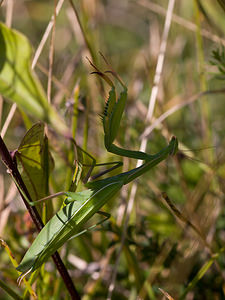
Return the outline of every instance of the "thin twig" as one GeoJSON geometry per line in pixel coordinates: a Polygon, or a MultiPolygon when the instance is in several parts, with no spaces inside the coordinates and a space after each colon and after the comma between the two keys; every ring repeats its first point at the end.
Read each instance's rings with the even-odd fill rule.
{"type": "MultiPolygon", "coordinates": [[[[12,178],[16,185],[26,207],[36,227],[39,232],[44,226],[44,225],[38,212],[36,208],[29,205],[27,199],[32,202],[31,197],[27,189],[17,168],[16,162],[14,161],[7,148],[2,138],[0,136],[0,155],[3,162],[7,168],[9,174],[11,174],[12,178]]],[[[67,270],[62,261],[57,251],[52,256],[52,257],[57,268],[66,286],[69,293],[70,293],[71,299],[79,300],[80,298],[78,293],[67,270]]]]}

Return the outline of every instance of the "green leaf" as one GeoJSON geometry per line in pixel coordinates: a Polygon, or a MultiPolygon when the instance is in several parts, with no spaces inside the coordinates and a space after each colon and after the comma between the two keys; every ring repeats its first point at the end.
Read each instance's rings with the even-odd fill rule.
{"type": "Polygon", "coordinates": [[[45,111],[48,106],[44,93],[39,82],[30,68],[30,62],[32,50],[30,45],[25,36],[14,30],[7,28],[4,24],[0,23],[0,84],[0,91],[2,95],[10,99],[11,99],[28,112],[34,114],[41,119],[45,119],[45,111]]]}
{"type": "Polygon", "coordinates": [[[23,139],[19,147],[16,151],[15,154],[17,161],[18,168],[20,172],[26,186],[31,196],[33,201],[35,201],[44,197],[48,194],[48,179],[50,171],[53,169],[54,162],[48,150],[47,143],[47,138],[44,132],[44,124],[39,122],[32,127],[26,134],[23,139]]]}
{"type": "Polygon", "coordinates": [[[26,37],[17,31],[9,28],[2,23],[0,23],[0,93],[5,97],[16,103],[21,109],[40,120],[52,123],[57,130],[66,131],[66,127],[53,107],[49,105],[43,89],[38,79],[35,74],[31,69],[30,63],[31,59],[32,49],[30,44],[26,37]]]}

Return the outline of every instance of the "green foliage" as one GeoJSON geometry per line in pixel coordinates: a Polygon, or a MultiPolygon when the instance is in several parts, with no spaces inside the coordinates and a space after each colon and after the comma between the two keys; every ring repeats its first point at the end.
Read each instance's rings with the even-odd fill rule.
{"type": "Polygon", "coordinates": [[[203,174],[203,170],[193,161],[188,160],[184,160],[182,164],[183,173],[186,178],[188,183],[193,186],[194,185],[196,184],[203,174]]]}
{"type": "Polygon", "coordinates": [[[32,53],[30,44],[26,37],[17,31],[7,27],[2,23],[0,23],[0,54],[1,52],[0,61],[0,93],[5,97],[16,103],[19,107],[29,114],[30,114],[40,120],[47,122],[52,122],[58,130],[65,130],[65,126],[53,108],[49,105],[41,84],[34,73],[31,69],[31,53],[32,53]]]}
{"type": "Polygon", "coordinates": [[[31,47],[26,37],[17,31],[7,28],[2,22],[0,25],[0,50],[1,54],[0,61],[0,79],[1,84],[0,93],[7,98],[11,99],[27,112],[31,114],[36,115],[38,119],[47,120],[47,114],[48,106],[46,97],[42,88],[37,78],[31,70],[30,66],[31,56],[31,47]]]}
{"type": "MultiPolygon", "coordinates": [[[[81,231],[81,226],[88,222],[91,217],[101,209],[101,207],[113,198],[123,186],[129,183],[143,174],[150,170],[170,155],[175,155],[178,150],[178,142],[176,137],[172,137],[168,146],[164,148],[154,155],[150,155],[144,152],[128,150],[117,147],[113,143],[117,134],[127,98],[127,88],[122,83],[124,90],[120,95],[119,99],[116,101],[115,89],[113,85],[104,109],[103,120],[103,126],[105,137],[105,146],[108,151],[126,157],[130,157],[145,160],[142,165],[127,172],[121,173],[105,179],[91,182],[84,185],[90,189],[79,192],[63,192],[67,197],[64,202],[65,206],[48,222],[38,235],[34,242],[29,249],[17,269],[22,272],[21,279],[27,274],[34,271],[39,267],[60,247],[71,238],[85,231],[81,231]]],[[[25,163],[27,159],[32,161],[32,165],[41,159],[41,150],[45,158],[44,165],[48,163],[48,154],[47,149],[41,149],[38,139],[41,123],[32,127],[26,135],[19,148],[19,153],[24,147],[27,154],[27,149],[33,148],[37,148],[38,152],[34,158],[25,156],[20,153],[20,161],[23,167],[23,171],[40,181],[36,174],[26,169],[25,163]]],[[[111,81],[91,63],[92,66],[97,70],[97,74],[104,78],[106,77],[106,83],[111,81]]],[[[120,81],[118,76],[114,71],[114,76],[120,81]]],[[[42,138],[44,126],[42,129],[40,138],[42,138]]],[[[32,204],[27,198],[30,205],[35,204],[35,200],[32,204]]],[[[128,253],[131,254],[128,248],[128,253]]],[[[43,200],[47,200],[45,197],[43,200]]]]}
{"type": "Polygon", "coordinates": [[[221,80],[225,80],[225,51],[224,47],[220,49],[213,50],[212,53],[213,60],[211,60],[211,64],[217,66],[218,70],[220,74],[217,74],[216,77],[217,78],[221,80]]]}
{"type": "MultiPolygon", "coordinates": [[[[129,92],[121,126],[115,138],[115,146],[126,150],[139,148],[144,130],[164,113],[171,110],[175,111],[155,127],[147,138],[147,153],[153,155],[163,148],[173,134],[178,138],[180,150],[191,150],[191,162],[179,151],[177,156],[162,163],[138,179],[136,195],[132,207],[130,203],[135,185],[127,185],[102,208],[111,214],[110,219],[90,232],[86,229],[102,221],[102,217],[97,214],[82,228],[86,233],[67,242],[60,250],[60,254],[82,299],[107,299],[113,275],[118,264],[114,289],[111,299],[161,299],[163,296],[159,288],[175,299],[224,299],[224,280],[222,275],[225,265],[223,248],[224,242],[224,198],[225,168],[224,149],[225,141],[224,120],[225,116],[224,93],[214,92],[200,96],[205,90],[222,90],[225,77],[224,38],[225,21],[222,0],[177,1],[174,10],[166,48],[165,57],[153,118],[146,122],[149,101],[154,82],[155,72],[168,2],[163,0],[155,1],[73,1],[80,24],[71,5],[72,0],[65,1],[56,18],[55,33],[46,34],[47,39],[42,48],[35,70],[31,70],[31,59],[36,53],[54,10],[54,1],[13,1],[1,1],[0,19],[7,25],[0,23],[0,95],[0,112],[1,128],[5,127],[5,143],[16,157],[19,169],[29,191],[34,199],[65,190],[80,192],[84,190],[83,182],[96,162],[72,142],[70,136],[75,138],[76,144],[95,157],[97,163],[117,161],[120,157],[106,151],[104,147],[104,134],[100,116],[104,116],[104,102],[107,98],[109,86],[90,74],[92,69],[84,57],[88,56],[114,84],[111,68],[98,55],[99,50],[104,54],[126,83],[129,92]],[[30,118],[30,123],[40,120],[51,125],[47,128],[48,146],[44,136],[43,125],[35,125],[24,138],[25,118],[30,118]],[[6,131],[6,123],[11,103],[16,103],[18,107],[6,131]],[[47,85],[51,79],[51,105],[47,100],[47,85]],[[48,147],[55,162],[54,171],[52,161],[44,147],[48,147]],[[167,203],[161,195],[165,191],[172,203],[167,203]],[[183,108],[182,104],[196,96],[195,100],[183,108]],[[52,71],[49,57],[53,58],[52,71]],[[48,74],[51,69],[52,79],[48,74]]],[[[18,264],[37,235],[33,223],[24,209],[7,172],[3,169],[0,182],[0,236],[6,240],[18,264]]],[[[52,261],[48,259],[47,264],[30,275],[30,282],[39,299],[71,299],[67,290],[52,261]]],[[[23,282],[18,288],[17,281],[18,275],[5,250],[0,248],[0,299],[9,299],[9,292],[18,298],[29,299],[28,291],[23,282]]],[[[94,169],[93,176],[103,173],[103,179],[134,168],[137,160],[124,158],[123,166],[106,175],[106,166],[99,166],[94,169]]],[[[42,212],[42,220],[52,218],[60,208],[62,199],[38,204],[38,210],[42,212]]],[[[115,87],[115,99],[119,98],[121,88],[118,83],[115,87]]],[[[104,127],[113,129],[119,125],[110,121],[104,127]]]]}

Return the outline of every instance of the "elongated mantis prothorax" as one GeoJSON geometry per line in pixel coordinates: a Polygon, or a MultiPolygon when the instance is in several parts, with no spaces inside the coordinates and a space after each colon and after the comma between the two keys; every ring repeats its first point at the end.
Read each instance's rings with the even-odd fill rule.
{"type": "Polygon", "coordinates": [[[57,212],[41,231],[25,255],[22,261],[17,269],[25,274],[28,272],[32,272],[42,265],[50,256],[54,252],[73,236],[78,235],[82,230],[83,225],[105,204],[120,191],[123,185],[127,184],[151,169],[165,159],[170,155],[175,155],[178,149],[178,141],[176,137],[172,137],[168,145],[157,153],[153,155],[138,151],[134,151],[121,148],[113,144],[119,129],[120,123],[127,99],[127,89],[118,76],[114,71],[110,70],[110,73],[122,84],[123,90],[117,100],[115,87],[110,78],[91,63],[94,68],[96,73],[102,77],[111,87],[109,94],[103,113],[102,118],[104,134],[104,140],[107,151],[121,156],[144,160],[144,163],[140,166],[131,170],[105,179],[89,182],[85,184],[86,190],[79,192],[63,192],[68,198],[64,201],[67,205],[57,212]]]}

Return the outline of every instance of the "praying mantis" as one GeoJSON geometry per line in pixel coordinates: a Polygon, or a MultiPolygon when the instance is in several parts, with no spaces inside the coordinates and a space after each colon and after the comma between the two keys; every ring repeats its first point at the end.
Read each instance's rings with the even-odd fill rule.
{"type": "MultiPolygon", "coordinates": [[[[79,192],[61,192],[67,197],[64,201],[65,206],[54,215],[40,232],[29,249],[26,253],[17,269],[18,271],[22,272],[21,279],[27,274],[34,271],[44,263],[59,248],[68,240],[77,235],[82,230],[82,226],[112,198],[118,193],[123,186],[131,182],[154,167],[170,155],[175,155],[178,150],[178,142],[177,138],[173,136],[167,146],[157,153],[152,155],[139,151],[133,151],[121,148],[115,145],[114,142],[118,132],[122,115],[124,111],[127,98],[127,88],[116,73],[112,70],[108,71],[119,81],[123,89],[117,100],[117,98],[115,86],[105,71],[103,74],[97,67],[90,62],[94,68],[96,73],[102,77],[111,87],[102,116],[102,120],[104,132],[104,141],[107,151],[120,156],[143,160],[144,162],[142,165],[131,170],[105,179],[85,183],[86,190],[79,192]]],[[[36,203],[30,203],[33,205],[36,203]]]]}

